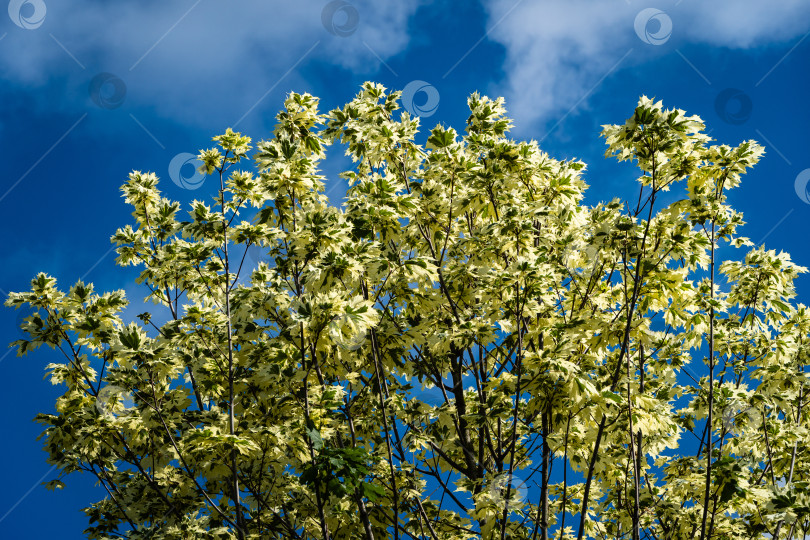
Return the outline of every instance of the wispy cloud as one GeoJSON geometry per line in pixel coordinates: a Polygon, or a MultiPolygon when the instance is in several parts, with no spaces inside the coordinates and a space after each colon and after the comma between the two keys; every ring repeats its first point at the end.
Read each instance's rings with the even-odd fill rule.
{"type": "Polygon", "coordinates": [[[491,26],[488,38],[506,48],[505,79],[493,90],[506,96],[511,114],[522,121],[518,125],[531,130],[531,123],[551,121],[578,103],[580,109],[587,109],[588,99],[581,99],[631,47],[634,51],[619,69],[639,64],[664,54],[677,54],[678,48],[690,44],[702,44],[733,48],[750,48],[785,42],[799,37],[807,31],[806,22],[810,16],[810,4],[799,0],[771,3],[758,0],[724,0],[701,2],[694,0],[657,2],[586,0],[550,0],[542,2],[522,2],[515,8],[516,0],[484,0],[491,26]],[[662,21],[672,26],[658,41],[650,38],[646,43],[637,33],[637,17],[641,11],[652,7],[665,15],[661,20],[649,20],[648,32],[662,32],[662,21]]]}
{"type": "MultiPolygon", "coordinates": [[[[148,6],[96,0],[77,0],[69,5],[50,1],[43,26],[33,30],[11,27],[0,48],[0,72],[7,89],[27,89],[43,110],[75,111],[77,104],[88,102],[87,83],[98,72],[109,72],[123,80],[127,87],[126,104],[150,108],[162,116],[183,123],[209,127],[232,122],[250,108],[314,43],[321,43],[307,58],[317,61],[325,61],[360,73],[376,71],[380,58],[387,59],[405,49],[409,41],[407,22],[420,2],[375,2],[368,0],[345,2],[269,2],[265,0],[247,0],[231,5],[211,0],[188,0],[177,3],[147,2],[148,6]],[[36,90],[53,86],[57,80],[65,89],[60,102],[45,99],[46,94],[36,90]],[[323,13],[331,3],[334,9],[323,13]]],[[[306,87],[299,70],[295,70],[277,92],[306,87]]]]}

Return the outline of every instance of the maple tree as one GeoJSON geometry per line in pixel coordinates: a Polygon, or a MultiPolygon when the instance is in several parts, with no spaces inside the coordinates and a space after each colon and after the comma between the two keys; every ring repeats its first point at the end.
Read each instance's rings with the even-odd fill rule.
{"type": "Polygon", "coordinates": [[[351,102],[324,115],[311,94],[289,94],[271,139],[258,143],[251,163],[251,139],[229,129],[199,155],[205,173],[220,186],[213,203],[194,200],[184,222],[180,204],[161,196],[154,173],[132,172],[122,190],[136,222],[115,232],[119,265],[135,265],[156,309],[126,323],[121,312],[128,304],[123,291],[100,294],[82,281],[62,292],[53,277],[39,273],[28,292],[10,293],[6,305],[34,309],[23,325],[27,337],[14,342],[21,356],[45,344],[62,352],[64,361],[47,365],[51,381],[66,388],[53,414],[39,414],[48,461],[58,466],[61,478],[82,471],[96,477],[108,496],[86,508],[89,538],[415,538],[438,539],[493,538],[802,538],[810,525],[807,413],[804,392],[810,320],[806,307],[795,303],[794,280],[805,268],[738,235],[743,216],[727,204],[726,194],[765,151],[755,141],[713,146],[700,119],[643,97],[625,124],[602,127],[608,155],[638,165],[638,201],[584,205],[583,162],[551,158],[533,141],[512,141],[503,100],[472,94],[465,135],[439,124],[423,146],[415,142],[420,119],[399,110],[398,93],[368,82],[351,102]],[[328,145],[343,145],[354,166],[341,175],[351,185],[341,206],[329,203],[318,167],[328,145]],[[261,250],[270,263],[250,264],[250,250],[261,250]],[[725,260],[718,259],[719,246],[732,246],[725,260]]]}

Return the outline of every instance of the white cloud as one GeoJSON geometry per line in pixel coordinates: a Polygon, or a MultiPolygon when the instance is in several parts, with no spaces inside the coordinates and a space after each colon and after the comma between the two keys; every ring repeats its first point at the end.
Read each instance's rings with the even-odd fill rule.
{"type": "MultiPolygon", "coordinates": [[[[99,0],[77,0],[68,4],[47,1],[46,21],[34,31],[7,24],[8,32],[0,47],[0,72],[5,84],[26,88],[44,110],[73,110],[89,101],[87,89],[90,79],[98,72],[111,72],[127,84],[126,104],[153,108],[158,114],[184,124],[191,123],[207,127],[234,123],[268,91],[285,73],[291,70],[275,90],[276,95],[306,86],[298,69],[291,69],[298,62],[323,61],[359,72],[375,72],[379,64],[375,54],[384,59],[402,51],[408,45],[407,22],[420,2],[375,2],[371,0],[352,0],[335,6],[333,24],[349,36],[341,37],[327,31],[321,17],[329,1],[292,1],[244,0],[232,4],[208,0],[176,2],[103,2],[99,0]],[[58,99],[37,90],[53,87],[56,80],[66,89],[58,99]]],[[[275,113],[279,106],[278,98],[261,102],[275,113]]],[[[252,115],[261,115],[261,105],[252,115]]]]}
{"type": "MultiPolygon", "coordinates": [[[[651,56],[674,53],[673,48],[687,44],[703,44],[733,48],[745,48],[783,42],[796,38],[806,31],[806,21],[810,15],[810,3],[794,0],[779,2],[762,2],[758,0],[721,0],[709,2],[686,0],[680,2],[664,1],[656,4],[615,0],[550,0],[546,1],[484,0],[489,17],[489,39],[503,45],[506,50],[505,80],[494,91],[507,97],[507,105],[512,115],[520,119],[517,129],[531,129],[531,123],[558,118],[579,102],[577,110],[587,109],[587,95],[613,68],[620,69],[648,60],[651,56]],[[639,11],[652,7],[663,10],[672,22],[672,34],[658,46],[646,43],[635,33],[634,22],[639,11]]],[[[659,23],[652,21],[647,29],[653,34],[659,31],[659,23]]]]}
{"type": "Polygon", "coordinates": [[[807,21],[810,16],[810,4],[803,0],[781,0],[777,2],[764,2],[756,0],[714,0],[710,2],[702,2],[691,0],[680,5],[674,12],[683,16],[683,32],[688,39],[695,42],[735,48],[747,48],[781,42],[795,38],[808,31],[807,21]]]}

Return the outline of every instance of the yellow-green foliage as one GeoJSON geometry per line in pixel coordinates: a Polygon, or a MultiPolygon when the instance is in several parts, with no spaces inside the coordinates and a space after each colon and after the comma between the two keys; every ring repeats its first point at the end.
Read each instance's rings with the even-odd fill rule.
{"type": "Polygon", "coordinates": [[[639,165],[639,202],[583,205],[583,162],[554,160],[533,141],[511,141],[503,100],[472,94],[466,134],[437,125],[422,146],[415,142],[420,120],[400,110],[397,93],[368,82],[352,101],[324,116],[314,96],[290,94],[271,138],[252,151],[250,138],[229,130],[199,155],[204,172],[221,187],[212,202],[194,201],[187,213],[160,194],[156,175],[134,171],[122,189],[135,221],[114,234],[120,266],[135,265],[164,325],[155,325],[149,312],[127,325],[120,316],[127,303],[122,291],[100,295],[81,282],[63,294],[52,277],[40,273],[29,291],[9,295],[7,306],[29,305],[37,312],[23,324],[28,337],[15,343],[22,355],[44,343],[64,353],[64,362],[48,365],[52,382],[66,388],[53,414],[39,414],[49,459],[65,475],[81,470],[95,476],[109,496],[88,507],[88,538],[416,538],[451,540],[478,538],[747,538],[798,533],[808,521],[810,468],[805,387],[809,319],[806,307],[792,304],[793,280],[804,268],[737,235],[743,217],[726,203],[726,195],[764,152],[754,141],[713,147],[700,119],[644,98],[624,125],[603,126],[609,155],[639,165]],[[353,159],[346,200],[329,202],[318,166],[330,144],[353,159]],[[248,269],[247,248],[266,251],[271,263],[248,269]]]}

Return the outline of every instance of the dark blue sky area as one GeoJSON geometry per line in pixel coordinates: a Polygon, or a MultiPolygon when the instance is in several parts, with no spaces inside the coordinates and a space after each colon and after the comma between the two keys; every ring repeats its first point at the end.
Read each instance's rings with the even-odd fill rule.
{"type": "MultiPolygon", "coordinates": [[[[118,2],[95,0],[10,0],[7,15],[0,10],[0,145],[4,159],[0,193],[0,226],[5,244],[0,272],[0,293],[24,290],[38,270],[56,276],[63,288],[83,277],[99,290],[125,289],[133,305],[128,316],[140,313],[145,292],[134,286],[135,270],[116,268],[109,240],[115,229],[132,221],[118,189],[131,169],[156,172],[165,195],[185,203],[214,195],[215,186],[194,179],[184,154],[212,146],[211,137],[231,126],[258,140],[269,136],[285,94],[294,90],[320,96],[324,112],[351,99],[363,81],[372,79],[394,89],[407,89],[405,108],[423,117],[420,143],[434,123],[453,124],[460,132],[467,117],[466,98],[473,91],[504,96],[515,122],[514,137],[536,139],[554,158],[580,158],[587,163],[588,203],[636,194],[635,168],[603,158],[604,143],[598,136],[602,124],[625,122],[642,93],[702,117],[712,137],[731,146],[752,138],[768,147],[764,159],[729,197],[748,219],[743,234],[774,249],[788,251],[800,265],[810,266],[807,226],[810,215],[808,131],[809,120],[810,2],[762,0],[675,1],[597,0],[565,1],[509,0],[396,2],[301,0],[294,2],[246,0],[230,4],[208,0],[118,2]]],[[[39,426],[30,420],[39,412],[50,411],[61,390],[42,380],[45,365],[59,357],[44,348],[24,359],[0,349],[0,409],[7,411],[0,459],[6,464],[0,500],[0,538],[80,538],[87,519],[78,509],[103,496],[88,477],[72,476],[64,490],[49,493],[39,483],[55,478],[38,441],[39,426]]],[[[337,174],[349,161],[338,154],[325,162],[329,194],[338,205],[346,186],[337,174]]],[[[18,338],[15,311],[0,310],[0,343],[18,338]]],[[[810,276],[798,280],[799,302],[810,302],[810,276]]],[[[726,249],[722,256],[742,256],[726,249]]]]}

